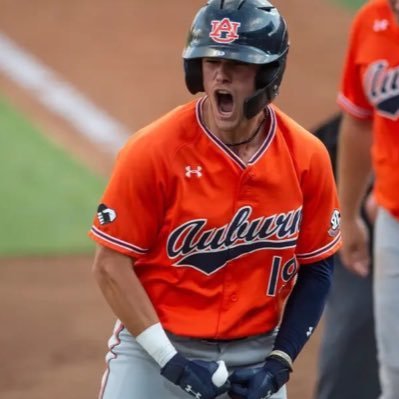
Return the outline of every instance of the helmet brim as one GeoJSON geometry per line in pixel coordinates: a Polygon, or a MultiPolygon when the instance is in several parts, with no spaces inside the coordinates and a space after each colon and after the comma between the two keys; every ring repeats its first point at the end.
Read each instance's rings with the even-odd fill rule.
{"type": "Polygon", "coordinates": [[[268,54],[264,51],[251,46],[228,44],[230,45],[211,45],[196,47],[192,47],[190,46],[185,49],[183,53],[183,58],[187,60],[202,58],[215,58],[233,60],[251,64],[267,64],[275,61],[282,57],[285,54],[268,54]]]}

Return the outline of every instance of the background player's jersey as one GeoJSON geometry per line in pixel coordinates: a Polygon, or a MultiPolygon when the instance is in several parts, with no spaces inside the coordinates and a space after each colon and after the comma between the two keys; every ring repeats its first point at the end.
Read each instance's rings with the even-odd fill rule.
{"type": "Polygon", "coordinates": [[[328,153],[322,143],[275,107],[269,106],[271,124],[263,144],[247,165],[202,124],[202,106],[204,98],[178,108],[134,135],[120,153],[110,182],[105,192],[90,234],[92,238],[101,244],[135,258],[135,270],[153,303],[165,329],[179,335],[225,339],[259,334],[274,328],[279,322],[284,302],[292,288],[299,265],[315,262],[333,254],[340,245],[339,220],[335,187],[328,153]]]}
{"type": "Polygon", "coordinates": [[[399,218],[399,197],[397,193],[399,185],[399,27],[389,6],[388,0],[373,0],[365,5],[358,13],[353,23],[342,81],[341,92],[338,97],[338,103],[347,112],[356,118],[365,119],[373,119],[374,138],[372,151],[373,165],[376,173],[375,192],[377,202],[395,216],[399,218]]]}

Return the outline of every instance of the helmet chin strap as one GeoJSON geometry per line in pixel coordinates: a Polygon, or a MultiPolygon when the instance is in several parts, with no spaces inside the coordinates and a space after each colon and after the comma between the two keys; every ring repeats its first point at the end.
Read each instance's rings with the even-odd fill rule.
{"type": "Polygon", "coordinates": [[[255,91],[255,92],[252,96],[248,97],[244,100],[244,114],[247,119],[251,119],[261,111],[268,104],[272,102],[278,93],[278,87],[275,81],[274,76],[269,83],[265,86],[255,91]],[[277,86],[273,88],[273,85],[277,86]]]}
{"type": "Polygon", "coordinates": [[[252,96],[248,97],[244,100],[244,114],[247,119],[250,119],[257,115],[270,101],[269,100],[265,88],[261,88],[256,91],[252,96]]]}

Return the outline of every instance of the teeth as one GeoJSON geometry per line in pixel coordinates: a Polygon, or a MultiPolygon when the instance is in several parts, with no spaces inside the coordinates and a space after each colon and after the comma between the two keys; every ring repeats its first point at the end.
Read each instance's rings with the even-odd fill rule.
{"type": "Polygon", "coordinates": [[[217,93],[224,94],[231,94],[226,90],[217,90],[217,93]]]}

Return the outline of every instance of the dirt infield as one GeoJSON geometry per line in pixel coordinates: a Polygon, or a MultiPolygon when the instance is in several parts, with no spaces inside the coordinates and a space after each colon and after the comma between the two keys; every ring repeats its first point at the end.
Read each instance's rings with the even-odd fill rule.
{"type": "MultiPolygon", "coordinates": [[[[187,29],[195,11],[205,1],[193,0],[146,1],[74,0],[39,0],[27,2],[0,0],[0,30],[52,68],[133,131],[159,115],[190,98],[183,84],[181,56],[187,29]]],[[[97,394],[107,339],[112,327],[113,319],[90,274],[91,256],[72,257],[39,257],[31,259],[0,259],[0,341],[2,349],[0,396],[9,399],[94,398],[97,394]]],[[[291,43],[287,72],[277,104],[307,128],[312,128],[336,111],[335,95],[350,15],[340,9],[315,0],[275,1],[289,23],[291,43]]],[[[104,175],[109,173],[113,160],[97,146],[80,137],[68,124],[41,107],[33,96],[0,75],[0,89],[14,104],[28,113],[51,139],[71,151],[72,155],[104,175]]],[[[291,399],[310,399],[314,383],[319,332],[299,357],[289,388],[291,399]]]]}

